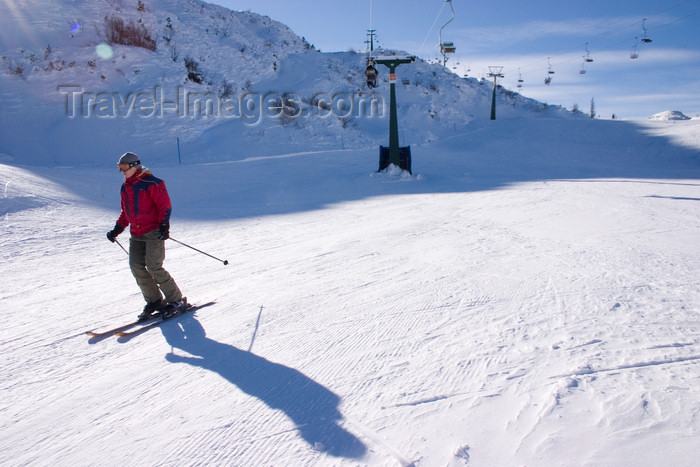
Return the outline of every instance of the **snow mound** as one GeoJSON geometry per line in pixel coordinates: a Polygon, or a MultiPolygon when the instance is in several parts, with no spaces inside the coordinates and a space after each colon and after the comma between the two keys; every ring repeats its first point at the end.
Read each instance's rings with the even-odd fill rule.
{"type": "Polygon", "coordinates": [[[691,118],[679,111],[673,111],[669,110],[663,112],[657,113],[648,118],[650,119],[648,120],[663,121],[688,120],[691,118]]]}

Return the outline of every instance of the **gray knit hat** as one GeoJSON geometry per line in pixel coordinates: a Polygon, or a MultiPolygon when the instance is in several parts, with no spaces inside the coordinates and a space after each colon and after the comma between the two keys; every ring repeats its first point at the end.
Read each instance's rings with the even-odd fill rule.
{"type": "Polygon", "coordinates": [[[141,164],[138,156],[134,153],[130,152],[125,152],[120,158],[118,162],[118,164],[127,164],[131,167],[138,166],[141,164]]]}

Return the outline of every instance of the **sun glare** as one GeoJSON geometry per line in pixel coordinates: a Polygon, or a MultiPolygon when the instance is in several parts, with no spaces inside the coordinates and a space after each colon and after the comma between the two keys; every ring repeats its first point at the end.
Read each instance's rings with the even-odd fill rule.
{"type": "Polygon", "coordinates": [[[24,36],[29,37],[31,32],[22,14],[21,9],[17,4],[16,0],[0,0],[0,16],[7,18],[8,16],[14,20],[9,22],[11,26],[8,28],[0,31],[0,44],[3,48],[20,46],[17,39],[24,36]]]}

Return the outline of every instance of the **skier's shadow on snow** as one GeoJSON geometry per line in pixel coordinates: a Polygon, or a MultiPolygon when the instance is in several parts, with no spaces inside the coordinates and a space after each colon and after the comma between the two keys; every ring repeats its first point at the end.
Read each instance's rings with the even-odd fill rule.
{"type": "Polygon", "coordinates": [[[188,315],[161,326],[163,334],[169,344],[197,357],[181,356],[171,353],[166,355],[167,360],[174,363],[188,363],[217,373],[246,393],[259,399],[271,408],[283,411],[294,423],[302,438],[313,448],[337,457],[360,458],[366,453],[366,446],[357,438],[339,425],[342,415],[338,408],[340,398],[330,390],[311,379],[299,371],[271,361],[247,351],[207,338],[204,328],[194,316],[188,315]]]}

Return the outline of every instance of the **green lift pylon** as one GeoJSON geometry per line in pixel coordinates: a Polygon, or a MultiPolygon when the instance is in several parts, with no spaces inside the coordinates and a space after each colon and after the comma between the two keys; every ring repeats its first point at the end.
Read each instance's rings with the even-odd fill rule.
{"type": "Polygon", "coordinates": [[[414,56],[391,56],[389,57],[377,57],[374,62],[388,67],[390,75],[390,140],[389,149],[380,145],[380,162],[379,169],[380,171],[393,164],[411,173],[411,167],[410,146],[399,148],[398,123],[395,86],[396,80],[396,69],[399,65],[414,62],[416,57],[414,56]]]}
{"type": "Polygon", "coordinates": [[[502,73],[503,66],[489,66],[490,72],[488,76],[494,78],[494,83],[492,99],[491,115],[490,118],[492,120],[496,120],[496,98],[497,82],[497,78],[503,78],[504,76],[502,73]]]}

